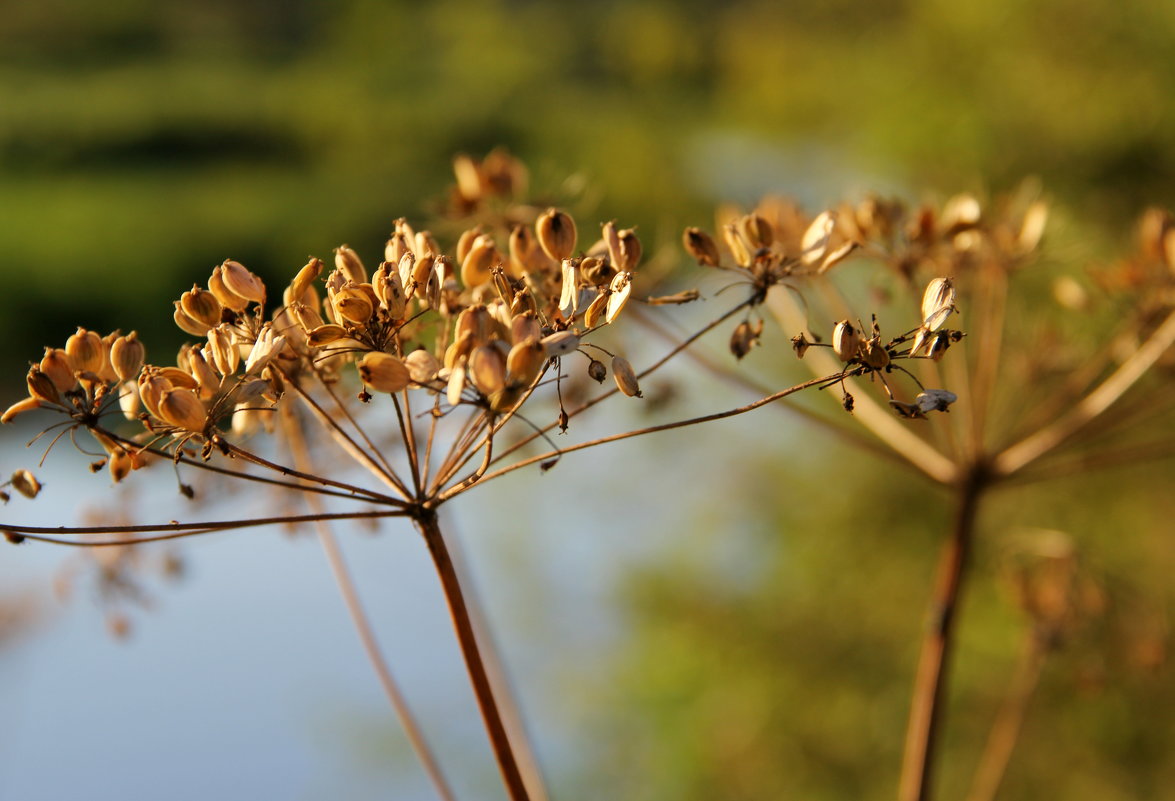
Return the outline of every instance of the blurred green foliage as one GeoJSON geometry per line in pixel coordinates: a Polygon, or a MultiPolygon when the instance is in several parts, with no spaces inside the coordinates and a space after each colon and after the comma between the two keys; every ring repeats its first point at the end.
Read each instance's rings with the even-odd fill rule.
{"type": "MultiPolygon", "coordinates": [[[[138,328],[156,354],[178,345],[169,302],[228,256],[275,282],[344,241],[374,261],[393,219],[439,209],[452,153],[505,145],[529,163],[538,193],[557,194],[567,170],[584,172],[603,216],[638,225],[647,241],[674,240],[684,224],[707,224],[716,199],[748,203],[768,188],[824,203],[856,190],[1000,189],[1037,174],[1087,245],[1065,255],[1083,259],[1105,242],[1127,240],[1131,218],[1147,204],[1175,204],[1175,4],[1162,0],[1110,4],[1095,0],[891,0],[856,2],[608,0],[585,4],[508,0],[443,0],[433,3],[285,0],[149,1],[0,0],[0,255],[4,281],[0,324],[9,400],[23,394],[20,367],[80,324],[101,330],[138,328]]],[[[629,582],[635,636],[610,678],[614,701],[599,724],[620,746],[597,753],[619,798],[892,798],[928,577],[944,514],[921,487],[828,452],[854,502],[820,494],[821,476],[789,478],[809,502],[764,513],[786,453],[723,489],[757,512],[734,536],[751,538],[754,562],[738,582],[710,574],[701,552],[735,528],[722,516],[706,518],[680,560],[654,566],[629,582]]],[[[1172,798],[1172,668],[1149,674],[1075,648],[1050,661],[1005,798],[1172,798]],[[1079,683],[1085,659],[1101,665],[1100,681],[1079,683]]],[[[999,700],[1022,624],[999,593],[989,541],[966,606],[943,784],[957,798],[999,700]]],[[[1004,504],[986,521],[1066,527],[1120,576],[1172,566],[1161,532],[1164,509],[1073,501],[1105,494],[1092,480],[1004,504]]],[[[1125,498],[1162,497],[1160,478],[1151,473],[1125,498]]]]}

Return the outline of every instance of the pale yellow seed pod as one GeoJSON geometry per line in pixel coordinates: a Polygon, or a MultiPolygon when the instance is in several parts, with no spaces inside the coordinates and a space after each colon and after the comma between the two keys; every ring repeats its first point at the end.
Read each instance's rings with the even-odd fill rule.
{"type": "Polygon", "coordinates": [[[140,401],[137,384],[134,380],[127,380],[119,388],[119,403],[120,409],[125,418],[129,420],[134,420],[138,417],[140,406],[140,401]]]}
{"type": "Polygon", "coordinates": [[[454,330],[454,341],[459,341],[467,335],[472,336],[472,347],[487,343],[493,322],[492,318],[487,307],[483,304],[476,304],[465,309],[458,315],[454,330]]]}
{"type": "Polygon", "coordinates": [[[203,430],[208,417],[204,405],[193,390],[182,388],[173,388],[163,392],[159,404],[159,411],[164,421],[177,428],[199,433],[203,430]]]}
{"type": "Polygon", "coordinates": [[[844,362],[848,362],[854,359],[859,355],[863,342],[862,338],[853,325],[846,320],[842,320],[835,325],[832,340],[833,349],[839,359],[844,362]]]}
{"type": "Polygon", "coordinates": [[[613,356],[611,366],[614,379],[619,390],[625,395],[631,397],[643,397],[636,374],[631,365],[626,359],[618,356],[613,356]]]}
{"type": "Polygon", "coordinates": [[[769,222],[762,215],[755,213],[751,213],[740,218],[737,223],[741,232],[749,245],[755,249],[768,248],[774,242],[774,232],[769,222]]]}
{"type": "Polygon", "coordinates": [[[584,313],[583,322],[589,329],[595,328],[603,316],[607,308],[610,295],[609,291],[603,289],[596,297],[588,307],[584,313]]]}
{"type": "Polygon", "coordinates": [[[460,403],[466,380],[465,359],[461,359],[450,370],[446,391],[446,398],[451,406],[456,406],[460,403]]]}
{"type": "Polygon", "coordinates": [[[461,199],[470,204],[476,203],[481,197],[483,192],[483,179],[481,170],[476,161],[466,154],[459,154],[453,158],[453,168],[456,179],[457,192],[461,199]]]}
{"type": "Polygon", "coordinates": [[[401,285],[407,298],[411,298],[415,292],[416,288],[413,282],[415,271],[415,264],[416,258],[414,252],[408,251],[402,255],[400,259],[394,262],[389,259],[388,263],[396,264],[396,267],[401,285]]]}
{"type": "Polygon", "coordinates": [[[696,227],[685,228],[683,236],[683,245],[686,251],[701,265],[712,267],[720,266],[720,254],[716,242],[709,234],[696,227]]]}
{"type": "Polygon", "coordinates": [[[722,230],[724,239],[737,264],[743,267],[749,267],[752,260],[752,255],[750,247],[736,225],[732,223],[724,226],[722,230]]]}
{"type": "Polygon", "coordinates": [[[474,386],[482,395],[489,397],[500,391],[506,385],[506,358],[500,349],[494,344],[486,344],[477,348],[470,354],[469,367],[470,378],[474,386]]]}
{"type": "Polygon", "coordinates": [[[200,346],[194,346],[188,350],[188,370],[197,381],[199,397],[203,400],[209,400],[216,394],[220,387],[220,380],[216,373],[208,363],[200,346]]]}
{"type": "Polygon", "coordinates": [[[805,231],[801,240],[801,259],[804,264],[811,265],[821,261],[826,253],[832,232],[835,225],[835,214],[830,211],[823,211],[811,223],[805,231]]]}
{"type": "Polygon", "coordinates": [[[507,266],[507,273],[514,278],[519,278],[527,272],[542,267],[538,262],[545,261],[545,257],[540,248],[530,227],[522,225],[516,225],[511,231],[508,241],[509,260],[507,266]]]}
{"type": "Polygon", "coordinates": [[[45,354],[40,363],[41,371],[51,379],[59,392],[65,392],[73,388],[77,382],[74,370],[64,349],[60,348],[46,348],[45,354]]]}
{"type": "Polygon", "coordinates": [[[416,233],[414,243],[414,249],[417,256],[422,257],[426,255],[438,256],[442,253],[441,249],[437,241],[429,231],[421,231],[416,233]]]}
{"type": "Polygon", "coordinates": [[[578,336],[571,331],[559,331],[541,339],[547,357],[560,357],[573,352],[578,348],[580,340],[578,336]]]}
{"type": "Polygon", "coordinates": [[[143,371],[138,381],[138,394],[145,408],[155,419],[162,419],[159,407],[163,392],[172,388],[171,382],[159,375],[154,368],[143,371]]]}
{"type": "Polygon", "coordinates": [[[865,342],[860,353],[860,361],[873,370],[880,370],[885,368],[890,362],[890,357],[888,352],[876,337],[874,337],[865,342]]]}
{"type": "Polygon", "coordinates": [[[137,332],[133,331],[128,334],[117,338],[111,346],[110,359],[113,370],[121,381],[128,381],[137,377],[145,360],[145,347],[138,337],[137,332]]]}
{"type": "MultiPolygon", "coordinates": [[[[208,288],[222,305],[235,312],[243,312],[251,301],[231,290],[224,280],[224,273],[223,266],[213,267],[208,283],[208,288]]],[[[187,330],[181,323],[177,318],[177,322],[183,330],[187,330]]],[[[178,305],[176,310],[181,310],[178,305]]]]}
{"type": "Polygon", "coordinates": [[[575,247],[577,236],[576,226],[573,219],[564,212],[551,208],[541,215],[536,222],[536,236],[540,246],[546,254],[557,262],[561,262],[571,257],[575,247]]]}
{"type": "Polygon", "coordinates": [[[235,344],[233,335],[227,325],[222,325],[210,330],[207,335],[207,354],[211,356],[213,364],[219,373],[225,376],[231,375],[235,372],[240,360],[240,350],[235,344]]]}
{"type": "Polygon", "coordinates": [[[393,355],[377,351],[373,351],[365,354],[357,364],[360,379],[365,385],[378,392],[393,393],[398,392],[406,388],[410,380],[410,371],[403,361],[393,355]]]}
{"type": "Polygon", "coordinates": [[[174,307],[173,320],[180,329],[189,334],[195,336],[204,336],[210,328],[210,326],[197,320],[186,313],[183,309],[180,301],[174,301],[174,307]]]}
{"type": "Polygon", "coordinates": [[[542,328],[535,312],[531,311],[515,314],[511,319],[511,342],[517,344],[530,339],[540,339],[542,335],[542,328]]]}
{"type": "Polygon", "coordinates": [[[74,335],[67,339],[65,350],[69,361],[75,371],[88,371],[96,374],[101,372],[106,362],[105,348],[101,338],[97,333],[79,327],[74,335]]]}
{"type": "Polygon", "coordinates": [[[573,317],[578,309],[579,296],[578,279],[578,259],[566,259],[562,261],[561,272],[562,281],[559,308],[566,315],[573,317]]]}
{"type": "Polygon", "coordinates": [[[461,261],[461,280],[463,285],[470,288],[480,286],[492,280],[492,268],[501,261],[501,257],[497,250],[492,237],[485,235],[480,235],[474,240],[465,256],[461,261]]]}
{"type": "Polygon", "coordinates": [[[404,361],[409,371],[410,378],[413,383],[421,385],[428,384],[434,380],[440,368],[440,364],[430,351],[423,349],[418,349],[408,354],[404,361]]]}
{"type": "Polygon", "coordinates": [[[385,261],[387,261],[398,264],[405,255],[411,253],[415,258],[415,253],[402,232],[394,232],[385,245],[385,261]]]}
{"type": "Polygon", "coordinates": [[[407,303],[407,299],[397,266],[389,262],[383,262],[373,278],[372,287],[377,298],[391,320],[397,321],[404,319],[407,303]]]}
{"type": "Polygon", "coordinates": [[[371,298],[359,285],[348,285],[333,296],[333,303],[337,317],[348,322],[358,325],[365,325],[372,317],[375,309],[371,298]]]}
{"type": "Polygon", "coordinates": [[[508,384],[516,386],[529,386],[541,372],[547,360],[546,348],[536,336],[520,341],[511,348],[506,358],[507,378],[508,384]]]}
{"type": "Polygon", "coordinates": [[[621,272],[614,277],[609,287],[610,291],[607,302],[607,308],[605,319],[607,323],[613,322],[624,307],[631,292],[631,284],[632,274],[628,272],[621,272]]]}
{"type": "Polygon", "coordinates": [[[367,271],[357,253],[349,246],[344,244],[335,250],[335,267],[343,274],[346,279],[358,284],[365,283],[367,279],[367,271]]]}
{"type": "Polygon", "coordinates": [[[213,293],[194,284],[192,289],[182,294],[180,300],[180,306],[184,313],[197,322],[210,327],[217,325],[221,319],[222,306],[213,293]]]}
{"type": "Polygon", "coordinates": [[[318,327],[312,330],[308,333],[308,341],[311,347],[321,347],[338,341],[348,337],[347,331],[342,326],[330,324],[326,324],[318,327]]]}
{"type": "Polygon", "coordinates": [[[10,482],[13,488],[26,497],[31,498],[35,498],[39,493],[42,488],[41,484],[31,472],[26,469],[21,469],[14,472],[11,477],[10,482]]]}
{"type": "Polygon", "coordinates": [[[303,303],[310,306],[317,305],[317,300],[308,299],[304,297],[321,274],[324,268],[323,262],[317,258],[311,258],[309,262],[301,269],[283,294],[283,305],[288,306],[297,303],[303,303]]]}
{"type": "Polygon", "coordinates": [[[942,325],[955,307],[956,292],[952,280],[947,277],[939,277],[930,281],[924,293],[921,306],[921,311],[923,318],[923,326],[929,331],[934,331],[942,325]]]}
{"type": "MultiPolygon", "coordinates": [[[[170,367],[156,368],[156,372],[158,376],[168,381],[170,386],[195,390],[198,388],[198,383],[194,377],[184,369],[168,366],[170,367]]],[[[186,363],[186,354],[183,359],[186,363]]]]}
{"type": "Polygon", "coordinates": [[[485,233],[484,228],[480,225],[464,230],[458,240],[455,250],[456,260],[463,263],[471,250],[474,242],[485,233]]]}
{"type": "Polygon", "coordinates": [[[221,277],[226,288],[234,294],[252,302],[264,303],[266,295],[264,284],[259,277],[252,273],[240,263],[233,260],[227,260],[221,264],[221,277]]]}

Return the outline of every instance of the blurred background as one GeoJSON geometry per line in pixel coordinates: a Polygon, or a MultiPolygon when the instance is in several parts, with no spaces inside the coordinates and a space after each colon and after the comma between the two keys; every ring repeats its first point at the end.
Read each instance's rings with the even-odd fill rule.
{"type": "MultiPolygon", "coordinates": [[[[1163,0],[1108,4],[1094,0],[885,0],[881,2],[589,2],[210,0],[203,2],[0,0],[0,329],[5,405],[24,395],[22,372],[44,344],[62,345],[74,327],[138,329],[154,354],[179,346],[169,302],[229,256],[276,283],[343,242],[374,263],[395,217],[423,224],[444,206],[453,154],[505,146],[529,165],[536,195],[568,198],[581,217],[637,226],[647,248],[672,247],[685,225],[711,225],[716,202],[750,205],[764,192],[790,193],[812,208],[874,190],[916,201],[968,190],[991,196],[1033,176],[1056,206],[1052,251],[1078,268],[1133,246],[1134,220],[1147,205],[1175,205],[1175,5],[1163,0]]],[[[525,480],[473,494],[454,522],[479,521],[470,554],[559,798],[892,799],[916,651],[946,504],[929,488],[768,410],[712,430],[622,447],[560,466],[571,477],[536,505],[525,480]],[[670,448],[704,448],[709,462],[666,474],[670,448]]],[[[157,592],[128,642],[110,640],[85,591],[62,606],[48,592],[67,555],[41,547],[2,551],[0,565],[0,798],[322,798],[430,797],[356,648],[313,545],[259,533],[188,545],[189,579],[157,592]]],[[[1062,530],[1108,597],[1108,613],[1080,629],[1046,665],[1000,798],[1175,799],[1175,674],[1167,657],[1174,560],[1170,460],[1001,495],[985,520],[965,609],[941,772],[944,798],[962,795],[1015,665],[1026,627],[1002,575],[1003,531],[1062,530]]],[[[497,797],[434,587],[409,535],[357,540],[372,605],[443,748],[469,797],[497,797]]],[[[106,488],[62,449],[49,460],[58,506],[8,504],[5,520],[57,522],[106,488]]],[[[3,473],[40,458],[20,448],[33,432],[4,431],[3,473]]],[[[747,361],[768,376],[779,349],[763,347],[747,361]]],[[[143,501],[167,517],[172,497],[143,501]]]]}

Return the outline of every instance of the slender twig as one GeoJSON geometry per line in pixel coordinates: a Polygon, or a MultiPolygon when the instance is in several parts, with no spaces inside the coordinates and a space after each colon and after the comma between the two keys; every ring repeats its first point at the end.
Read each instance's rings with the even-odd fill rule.
{"type": "MultiPolygon", "coordinates": [[[[401,510],[298,515],[288,515],[209,522],[126,525],[58,527],[29,526],[0,523],[0,531],[29,536],[54,535],[124,534],[165,532],[186,533],[206,533],[272,525],[289,525],[326,520],[348,520],[377,519],[407,516],[407,512],[401,510]]],[[[97,546],[115,544],[111,542],[95,542],[77,543],[64,539],[63,543],[97,546]]]]}
{"type": "Polygon", "coordinates": [[[403,441],[408,458],[413,483],[414,497],[418,498],[423,490],[417,461],[418,455],[415,435],[408,397],[408,390],[404,389],[401,393],[403,397],[403,408],[400,399],[395,393],[391,395],[403,441]]]}
{"type": "Polygon", "coordinates": [[[928,624],[923,640],[914,686],[906,736],[898,797],[900,801],[927,801],[931,796],[931,783],[935,752],[941,725],[949,660],[954,642],[959,598],[969,563],[973,535],[982,495],[991,478],[980,463],[972,467],[956,489],[956,505],[950,538],[944,543],[937,571],[928,624]]]}
{"type": "Polygon", "coordinates": [[[355,418],[351,411],[339,396],[331,382],[322,380],[322,375],[318,374],[319,382],[326,393],[330,396],[336,407],[358,433],[369,450],[383,466],[389,476],[394,478],[399,485],[404,486],[404,482],[399,478],[390,462],[379,447],[371,439],[364,428],[355,418]]]}
{"type": "Polygon", "coordinates": [[[994,473],[1003,476],[1011,475],[1062,443],[1111,406],[1142,377],[1175,341],[1175,312],[1172,312],[1151,335],[1114,373],[1072,407],[1071,411],[1018,443],[1008,448],[996,457],[993,464],[994,473]]]}
{"type": "Polygon", "coordinates": [[[230,443],[224,443],[230,454],[250,462],[285,475],[304,480],[353,492],[365,493],[372,496],[373,503],[378,498],[381,503],[404,507],[404,501],[375,493],[368,490],[321,476],[311,475],[306,474],[284,465],[270,461],[230,443]]]}
{"type": "Polygon", "coordinates": [[[529,801],[530,797],[524,782],[480,653],[479,647],[457,575],[453,566],[435,511],[427,510],[414,520],[425,539],[434,562],[451,615],[454,627],[491,745],[511,801],[529,801]]]}
{"type": "Polygon", "coordinates": [[[974,775],[967,801],[994,801],[1009,764],[1023,725],[1031,699],[1037,686],[1047,651],[1040,632],[1033,630],[1028,633],[1010,688],[991,730],[978,766],[974,775]]]}
{"type": "MultiPolygon", "coordinates": [[[[329,525],[322,520],[315,522],[319,538],[335,581],[365,653],[419,761],[443,801],[456,801],[454,796],[426,739],[381,649],[337,539],[329,525]]],[[[305,472],[312,472],[313,464],[303,431],[291,405],[282,405],[282,419],[287,443],[296,465],[305,472]]],[[[305,499],[312,512],[325,512],[321,499],[312,496],[305,499]]]]}

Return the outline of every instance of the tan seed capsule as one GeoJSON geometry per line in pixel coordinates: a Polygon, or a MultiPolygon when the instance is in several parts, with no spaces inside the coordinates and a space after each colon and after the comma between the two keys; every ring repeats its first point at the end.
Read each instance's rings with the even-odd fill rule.
{"type": "Polygon", "coordinates": [[[180,301],[174,301],[175,310],[173,314],[173,320],[180,329],[189,334],[195,336],[204,336],[211,327],[206,324],[202,323],[193,318],[184,311],[180,301]]]}
{"type": "Polygon", "coordinates": [[[533,338],[537,339],[541,338],[542,329],[535,312],[531,311],[526,311],[513,316],[511,320],[511,342],[517,344],[533,338]]]}
{"type": "Polygon", "coordinates": [[[729,346],[732,353],[739,361],[744,357],[758,344],[763,327],[762,319],[754,326],[748,321],[742,321],[733,331],[729,346]]]}
{"type": "Polygon", "coordinates": [[[373,278],[372,287],[377,298],[391,320],[402,320],[406,311],[407,299],[397,266],[389,262],[383,262],[373,278]]]}
{"type": "Polygon", "coordinates": [[[881,370],[890,364],[890,356],[887,350],[881,343],[878,338],[874,337],[865,342],[860,352],[860,361],[868,367],[874,370],[881,370]]]}
{"type": "Polygon", "coordinates": [[[41,371],[51,379],[59,392],[65,392],[73,388],[76,384],[76,376],[64,349],[60,348],[46,348],[45,354],[40,363],[41,371]]]}
{"type": "Polygon", "coordinates": [[[599,293],[585,311],[583,319],[584,324],[589,329],[595,328],[603,317],[606,310],[610,296],[610,291],[605,289],[599,293]]]}
{"type": "Polygon", "coordinates": [[[207,361],[200,346],[194,346],[188,350],[188,370],[196,380],[198,385],[198,394],[202,400],[209,400],[216,394],[220,387],[220,379],[207,361]]]}
{"type": "Polygon", "coordinates": [[[614,321],[625,305],[631,292],[632,282],[632,272],[621,272],[614,277],[609,287],[610,291],[607,302],[607,311],[605,317],[606,322],[610,323],[614,321]]]}
{"type": "Polygon", "coordinates": [[[588,369],[588,376],[598,383],[602,383],[607,376],[607,369],[601,361],[593,359],[589,362],[588,369]]]}
{"type": "Polygon", "coordinates": [[[502,260],[491,237],[487,235],[481,235],[474,240],[465,256],[461,261],[461,280],[463,285],[470,288],[480,286],[492,280],[492,268],[502,260]]]}
{"type": "Polygon", "coordinates": [[[623,229],[618,233],[619,251],[617,255],[613,257],[613,266],[620,271],[633,271],[639,263],[642,253],[642,245],[634,230],[630,229],[623,229]]]}
{"type": "Polygon", "coordinates": [[[510,277],[519,278],[527,272],[541,269],[546,257],[528,226],[516,225],[511,231],[508,241],[509,260],[507,266],[510,277]]]}
{"type": "Polygon", "coordinates": [[[211,327],[220,323],[222,306],[213,293],[203,289],[194,284],[192,289],[183,293],[180,299],[180,305],[186,315],[199,323],[211,327]]]}
{"type": "Polygon", "coordinates": [[[310,331],[308,335],[309,344],[313,347],[320,347],[343,339],[348,336],[346,329],[338,325],[326,324],[310,331]]]}
{"type": "Polygon", "coordinates": [[[844,362],[848,362],[858,357],[863,342],[861,336],[848,320],[842,320],[835,325],[833,333],[832,343],[833,349],[839,359],[844,362]]]}
{"type": "Polygon", "coordinates": [[[145,369],[140,376],[138,383],[138,394],[145,408],[155,419],[162,419],[159,407],[163,392],[172,388],[171,383],[157,373],[155,368],[145,369]]]}
{"type": "Polygon", "coordinates": [[[477,348],[471,353],[468,366],[471,380],[474,386],[482,395],[489,397],[500,391],[506,384],[506,359],[501,350],[495,344],[487,344],[477,348]]]}
{"type": "Polygon", "coordinates": [[[117,446],[110,452],[108,462],[108,467],[112,480],[116,483],[121,482],[131,471],[133,467],[133,461],[129,453],[122,446],[117,446]]]}
{"type": "Polygon", "coordinates": [[[578,284],[578,259],[566,259],[562,261],[561,272],[562,281],[559,307],[565,315],[574,316],[578,308],[579,293],[578,284]]]}
{"type": "Polygon", "coordinates": [[[33,364],[27,374],[26,383],[29,396],[47,403],[56,404],[60,403],[60,396],[54,382],[45,374],[41,370],[39,365],[33,364]]]}
{"type": "Polygon", "coordinates": [[[138,338],[137,332],[133,331],[128,334],[120,337],[115,340],[111,347],[110,359],[113,370],[120,380],[127,381],[134,379],[139,373],[145,360],[145,347],[138,338]]]}
{"type": "Polygon", "coordinates": [[[251,272],[240,263],[232,260],[227,260],[221,264],[221,277],[225,286],[230,292],[251,302],[264,303],[266,294],[264,285],[260,278],[251,272]]]}
{"type": "Polygon", "coordinates": [[[683,237],[683,244],[686,251],[701,265],[712,267],[719,267],[720,255],[716,242],[709,234],[696,227],[686,228],[683,237]]]}
{"type": "Polygon", "coordinates": [[[203,404],[193,390],[182,388],[174,388],[163,392],[158,407],[162,419],[169,424],[178,428],[194,432],[201,432],[207,420],[207,413],[203,404]]]}
{"type": "Polygon", "coordinates": [[[440,367],[439,363],[432,353],[424,349],[418,349],[408,354],[404,361],[409,371],[409,375],[412,382],[419,385],[424,385],[433,381],[440,367]]]}
{"type": "Polygon", "coordinates": [[[34,498],[38,495],[42,488],[41,484],[31,472],[26,469],[21,469],[14,472],[11,477],[10,482],[13,488],[26,497],[30,498],[34,498]]]}
{"type": "Polygon", "coordinates": [[[612,359],[612,370],[614,379],[619,390],[625,395],[631,397],[643,397],[636,374],[631,365],[626,359],[615,355],[612,359]]]}
{"type": "Polygon", "coordinates": [[[805,231],[801,240],[801,259],[805,265],[811,265],[819,262],[824,258],[835,223],[835,214],[830,211],[823,211],[815,218],[805,231]]]}
{"type": "Polygon", "coordinates": [[[456,406],[460,403],[466,380],[465,359],[461,359],[451,368],[448,380],[446,392],[446,398],[451,406],[456,406]]]}
{"type": "MultiPolygon", "coordinates": [[[[213,267],[208,283],[208,288],[223,306],[235,312],[243,312],[247,307],[250,301],[231,290],[225,282],[223,266],[213,267]]],[[[180,327],[185,328],[181,323],[180,327]]]]}
{"type": "Polygon", "coordinates": [[[529,386],[540,374],[547,359],[546,349],[538,338],[533,337],[518,342],[510,350],[506,358],[507,378],[507,383],[513,386],[529,386]]]}
{"type": "Polygon", "coordinates": [[[540,216],[536,222],[536,236],[543,251],[551,258],[558,262],[570,258],[574,251],[577,235],[576,226],[572,218],[564,212],[551,208],[540,216]]]}
{"type": "Polygon", "coordinates": [[[752,261],[752,250],[735,224],[731,223],[724,226],[722,231],[723,237],[737,264],[742,267],[749,267],[752,261]]]}
{"type": "Polygon", "coordinates": [[[947,277],[939,277],[932,280],[928,285],[924,293],[921,306],[921,311],[923,318],[923,326],[929,331],[933,331],[939,328],[955,308],[954,304],[956,293],[952,280],[947,277]]]}
{"type": "Polygon", "coordinates": [[[558,331],[542,339],[541,342],[545,350],[546,356],[550,358],[563,356],[573,352],[578,348],[580,340],[578,336],[571,331],[558,331]]]}
{"type": "Polygon", "coordinates": [[[119,406],[125,418],[129,420],[134,420],[138,417],[140,406],[140,400],[136,382],[133,380],[128,380],[119,387],[119,406]]]}
{"type": "Polygon", "coordinates": [[[812,343],[808,341],[803,333],[801,333],[791,338],[792,346],[796,353],[798,358],[802,359],[812,343]]]}
{"type": "Polygon", "coordinates": [[[317,258],[311,258],[309,262],[299,271],[283,296],[283,305],[289,306],[295,303],[304,303],[308,305],[317,305],[305,296],[322,273],[324,266],[323,262],[317,258]]]}
{"type": "Polygon", "coordinates": [[[367,353],[358,363],[358,369],[361,381],[367,386],[378,392],[393,393],[398,392],[406,388],[410,380],[410,371],[403,361],[393,355],[381,352],[373,351],[367,353]]]}
{"type": "Polygon", "coordinates": [[[486,232],[480,224],[476,226],[463,231],[458,240],[455,252],[456,260],[463,263],[471,250],[474,242],[486,232]]]}
{"type": "Polygon", "coordinates": [[[357,253],[345,244],[335,250],[335,266],[346,278],[356,284],[361,284],[367,282],[367,271],[357,253]]]}
{"type": "Polygon", "coordinates": [[[208,346],[206,350],[206,356],[211,356],[214,366],[221,375],[227,376],[235,373],[240,357],[240,351],[234,341],[233,335],[228,326],[222,325],[210,330],[207,335],[208,346]]]}
{"type": "Polygon", "coordinates": [[[358,285],[349,285],[340,290],[333,298],[336,315],[346,321],[358,325],[364,325],[370,320],[374,313],[374,307],[371,297],[358,285]]]}
{"type": "Polygon", "coordinates": [[[65,350],[69,361],[74,370],[79,372],[86,371],[98,374],[103,368],[106,361],[105,349],[101,337],[96,333],[79,327],[74,335],[67,339],[65,350]]]}
{"type": "Polygon", "coordinates": [[[427,231],[421,231],[416,233],[414,243],[414,251],[418,257],[422,257],[426,255],[436,256],[441,255],[441,248],[431,233],[427,231]]]}
{"type": "Polygon", "coordinates": [[[774,242],[774,234],[770,223],[762,216],[756,213],[751,213],[740,218],[738,222],[740,231],[750,246],[755,249],[768,248],[774,242]]]}

